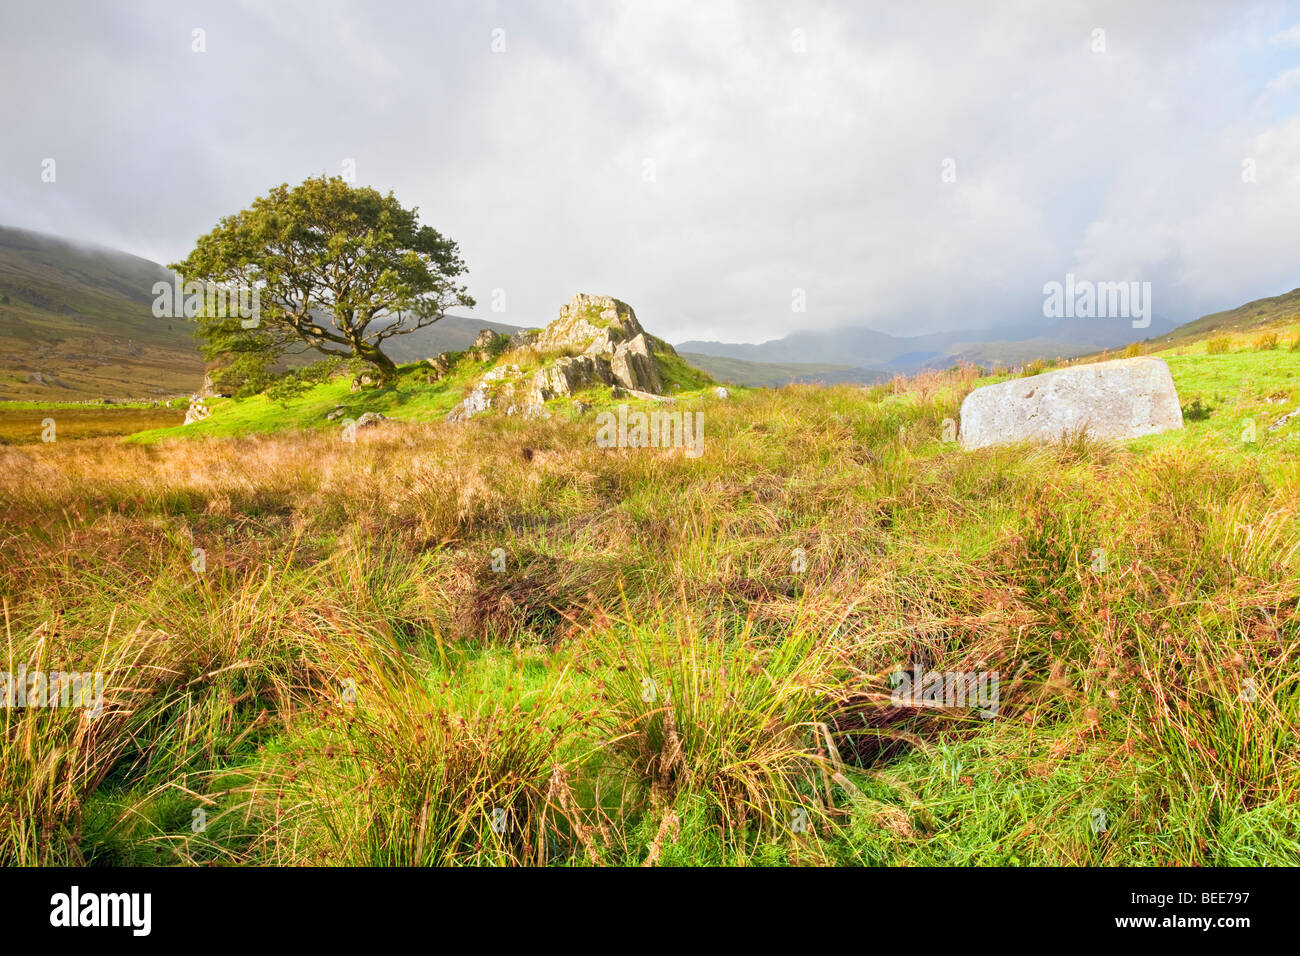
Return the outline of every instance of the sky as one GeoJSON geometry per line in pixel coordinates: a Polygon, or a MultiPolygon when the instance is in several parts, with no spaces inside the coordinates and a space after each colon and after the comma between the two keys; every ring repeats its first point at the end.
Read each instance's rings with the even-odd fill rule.
{"type": "Polygon", "coordinates": [[[1063,2],[779,3],[700,0],[565,2],[266,0],[221,3],[4,0],[0,23],[0,223],[108,245],[165,263],[184,257],[197,237],[274,186],[326,173],[392,193],[461,247],[477,317],[526,326],[544,325],[575,292],[613,295],[630,303],[647,329],[665,338],[758,342],[801,330],[863,326],[901,335],[1042,321],[1043,285],[1066,279],[1151,282],[1154,314],[1178,322],[1300,286],[1300,4],[1244,2],[1063,2]]]}

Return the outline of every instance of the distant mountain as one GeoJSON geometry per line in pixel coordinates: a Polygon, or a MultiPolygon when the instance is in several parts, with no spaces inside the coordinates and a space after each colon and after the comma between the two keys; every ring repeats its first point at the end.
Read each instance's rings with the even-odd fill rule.
{"type": "Polygon", "coordinates": [[[765,363],[698,353],[679,351],[679,355],[691,365],[707,372],[717,381],[729,384],[771,387],[794,383],[812,383],[833,384],[846,382],[859,383],[890,379],[895,373],[887,370],[873,370],[845,365],[821,363],[765,363]]]}
{"type": "MultiPolygon", "coordinates": [[[[183,395],[198,389],[204,369],[188,320],[153,317],[154,283],[174,281],[172,273],[159,264],[129,254],[0,225],[0,399],[65,400],[183,395]]],[[[790,382],[872,382],[967,360],[984,366],[1015,365],[1035,358],[1076,357],[1146,339],[1198,337],[1218,329],[1245,331],[1300,315],[1299,288],[1282,295],[1261,299],[1178,326],[1156,315],[1147,329],[1134,329],[1128,319],[1041,319],[993,328],[900,337],[866,328],[797,332],[759,345],[688,340],[675,346],[688,361],[722,381],[752,385],[778,385],[790,382]]],[[[387,340],[382,347],[398,363],[466,349],[483,327],[511,335],[519,326],[450,315],[423,330],[387,340]]],[[[318,352],[293,357],[292,365],[317,360],[318,352]]]]}
{"type": "Polygon", "coordinates": [[[431,325],[417,331],[394,336],[383,343],[382,348],[397,364],[423,360],[445,351],[460,351],[469,347],[482,329],[489,328],[497,332],[510,335],[518,331],[523,327],[508,324],[452,315],[448,314],[431,325]]]}
{"type": "Polygon", "coordinates": [[[198,386],[203,365],[185,319],[156,319],[152,312],[154,283],[172,281],[172,273],[155,263],[126,253],[0,226],[0,399],[72,400],[105,397],[119,398],[188,393],[198,386]]]}
{"type": "MultiPolygon", "coordinates": [[[[0,226],[0,400],[66,401],[103,398],[120,399],[187,395],[201,387],[204,365],[193,336],[194,325],[183,318],[156,318],[153,314],[154,284],[174,282],[173,273],[159,264],[126,253],[38,233],[0,226]]],[[[382,347],[397,363],[409,362],[468,347],[483,327],[511,334],[517,326],[450,315],[423,329],[388,339],[382,347]]],[[[320,353],[309,351],[289,357],[289,365],[300,365],[321,359],[320,353]]]]}
{"type": "Polygon", "coordinates": [[[1146,329],[1134,329],[1129,319],[1043,319],[1011,326],[937,333],[903,337],[864,328],[795,332],[783,338],[758,344],[687,341],[675,345],[679,352],[706,356],[783,367],[811,363],[856,370],[852,381],[872,382],[883,375],[911,374],[926,368],[944,368],[964,359],[982,365],[1017,364],[1036,357],[1070,357],[1171,334],[1177,325],[1156,315],[1146,329]]]}

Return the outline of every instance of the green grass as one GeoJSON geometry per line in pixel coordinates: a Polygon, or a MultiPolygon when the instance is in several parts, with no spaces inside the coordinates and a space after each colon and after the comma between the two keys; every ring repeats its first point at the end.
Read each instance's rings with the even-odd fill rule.
{"type": "Polygon", "coordinates": [[[458,427],[441,419],[486,365],[459,364],[445,386],[428,386],[409,368],[396,388],[349,395],[345,379],[326,384],[283,407],[257,400],[219,404],[210,423],[135,437],[0,448],[1,582],[8,663],[105,670],[108,721],[94,730],[68,710],[6,710],[0,795],[23,812],[0,820],[0,859],[13,863],[601,865],[1287,865],[1300,857],[1300,422],[1267,434],[1267,422],[1300,404],[1300,356],[1284,348],[1258,352],[1237,341],[1222,355],[1185,342],[1163,351],[1185,406],[1198,396],[1210,412],[1179,431],[1120,444],[1073,437],[1053,445],[962,451],[942,434],[969,389],[999,379],[964,368],[878,386],[684,393],[705,415],[705,453],[596,447],[593,416],[556,413],[549,421],[490,415],[458,427]],[[998,713],[895,705],[888,675],[908,667],[1000,674],[998,713]],[[397,419],[341,443],[322,419],[336,404],[397,419]],[[1257,442],[1240,441],[1242,418],[1257,421],[1257,442]]]}
{"type": "MultiPolygon", "coordinates": [[[[453,409],[477,381],[499,361],[515,362],[525,374],[541,366],[541,361],[530,352],[504,354],[499,346],[493,359],[479,362],[468,353],[454,353],[454,364],[448,375],[428,385],[429,368],[424,362],[400,366],[398,379],[391,385],[351,392],[351,376],[343,373],[282,403],[262,394],[242,399],[209,399],[210,418],[191,424],[144,430],[132,436],[131,441],[149,443],[176,437],[199,438],[267,434],[283,430],[340,431],[344,420],[355,420],[366,412],[376,412],[394,420],[415,423],[438,421],[453,409]],[[338,407],[344,411],[333,422],[326,417],[338,407]]],[[[669,351],[656,352],[666,392],[685,400],[697,399],[714,381],[669,351]]],[[[614,403],[608,386],[585,389],[571,397],[552,400],[545,405],[552,414],[565,414],[573,399],[604,406],[614,403]]],[[[618,399],[638,406],[644,401],[618,399]]]]}

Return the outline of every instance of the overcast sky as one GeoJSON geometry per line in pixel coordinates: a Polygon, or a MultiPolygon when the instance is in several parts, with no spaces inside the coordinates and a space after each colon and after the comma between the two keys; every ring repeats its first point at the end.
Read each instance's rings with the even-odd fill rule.
{"type": "Polygon", "coordinates": [[[543,325],[575,291],[615,295],[631,303],[648,329],[669,339],[766,340],[796,329],[862,325],[900,334],[1042,319],[1043,285],[1071,273],[1093,281],[1150,280],[1156,314],[1178,321],[1300,286],[1300,4],[1234,2],[1052,3],[774,3],[648,0],[642,3],[343,2],[312,0],[203,3],[6,0],[0,11],[0,223],[87,239],[168,263],[184,255],[199,235],[276,184],[355,167],[355,178],[420,208],[423,220],[461,243],[479,316],[522,325],[543,325]],[[793,311],[794,289],[805,290],[806,312],[793,311]],[[52,157],[56,181],[41,181],[52,157]]]}

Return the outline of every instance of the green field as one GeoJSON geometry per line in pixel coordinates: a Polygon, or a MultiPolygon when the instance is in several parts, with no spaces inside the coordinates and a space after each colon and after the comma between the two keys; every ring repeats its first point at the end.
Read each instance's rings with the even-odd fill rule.
{"type": "Polygon", "coordinates": [[[479,369],[468,361],[433,388],[408,368],[395,389],[351,394],[341,378],[283,406],[260,397],[218,404],[209,423],[142,435],[0,448],[0,578],[10,668],[102,670],[106,712],[93,723],[74,710],[7,710],[0,793],[17,812],[0,819],[0,858],[9,863],[446,864],[596,865],[743,864],[1293,865],[1300,857],[1300,416],[1273,433],[1265,426],[1300,403],[1300,353],[1240,339],[1213,356],[1197,341],[1165,351],[1183,402],[1209,408],[1180,431],[1118,445],[1074,437],[1053,446],[962,451],[942,435],[968,390],[996,379],[965,368],[881,386],[682,393],[679,405],[705,414],[705,453],[596,447],[593,414],[441,421],[479,369]],[[999,676],[996,713],[894,700],[891,674],[909,668],[999,676]],[[336,404],[393,418],[346,443],[322,416],[336,404]],[[1241,440],[1246,418],[1256,421],[1256,442],[1241,440]]]}

